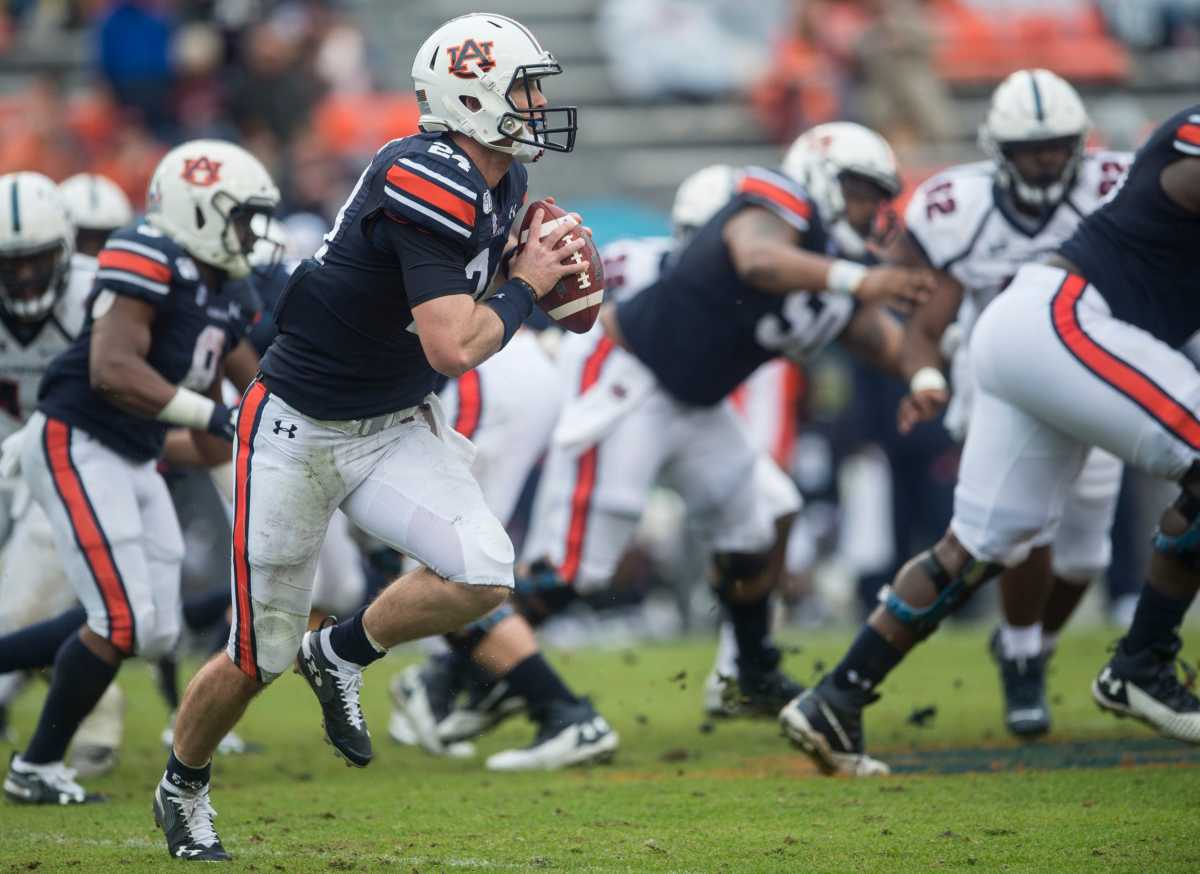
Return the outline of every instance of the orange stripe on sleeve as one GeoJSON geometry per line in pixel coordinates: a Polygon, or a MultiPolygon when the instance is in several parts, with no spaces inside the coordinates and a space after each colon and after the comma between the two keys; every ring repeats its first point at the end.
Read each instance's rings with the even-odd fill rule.
{"type": "Polygon", "coordinates": [[[476,211],[473,204],[430,180],[394,164],[387,172],[387,181],[404,193],[434,206],[470,227],[474,227],[476,219],[476,211]]]}
{"type": "Polygon", "coordinates": [[[152,281],[162,283],[168,283],[171,275],[171,268],[152,259],[133,252],[113,249],[106,249],[101,251],[98,257],[98,264],[100,268],[118,269],[132,273],[152,281]]]}
{"type": "Polygon", "coordinates": [[[1052,306],[1053,325],[1060,339],[1085,366],[1105,382],[1135,402],[1174,435],[1194,449],[1200,450],[1200,422],[1188,408],[1178,402],[1144,374],[1103,348],[1083,330],[1076,313],[1076,305],[1087,286],[1086,279],[1073,274],[1068,276],[1053,299],[1052,306]]]}
{"type": "Polygon", "coordinates": [[[1177,139],[1192,145],[1200,146],[1200,124],[1194,123],[1185,123],[1177,130],[1176,135],[1177,139]]]}
{"type": "Polygon", "coordinates": [[[746,176],[739,185],[739,192],[760,196],[798,215],[806,221],[811,217],[811,205],[806,201],[779,187],[759,178],[751,176],[746,176]]]}

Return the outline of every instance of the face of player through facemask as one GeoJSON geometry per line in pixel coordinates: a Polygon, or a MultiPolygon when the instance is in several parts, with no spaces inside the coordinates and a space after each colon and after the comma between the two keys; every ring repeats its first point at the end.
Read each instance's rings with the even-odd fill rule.
{"type": "Polygon", "coordinates": [[[1048,189],[1063,181],[1062,177],[1075,152],[1079,137],[1070,136],[1037,142],[1005,144],[1002,148],[1005,157],[1022,182],[1029,187],[1039,189],[1048,189]]]}
{"type": "Polygon", "coordinates": [[[851,173],[844,173],[839,177],[845,206],[845,221],[864,240],[870,240],[875,234],[882,212],[892,199],[889,194],[873,181],[851,173]]]}
{"type": "Polygon", "coordinates": [[[45,295],[54,279],[57,265],[62,252],[61,246],[56,245],[43,251],[19,256],[0,257],[0,292],[3,296],[6,308],[10,310],[19,309],[21,304],[33,304],[45,295]]]}

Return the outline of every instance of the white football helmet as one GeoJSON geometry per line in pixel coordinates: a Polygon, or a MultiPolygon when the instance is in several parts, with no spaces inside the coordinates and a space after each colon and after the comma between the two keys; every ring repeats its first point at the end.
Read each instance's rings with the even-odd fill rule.
{"type": "Polygon", "coordinates": [[[74,230],[57,185],[45,175],[33,172],[18,172],[0,176],[0,303],[11,316],[22,322],[35,323],[47,318],[66,287],[73,246],[74,230]]]}
{"type": "Polygon", "coordinates": [[[841,184],[843,175],[853,175],[869,181],[890,197],[895,197],[902,189],[895,155],[885,138],[860,124],[848,122],[832,122],[813,127],[800,136],[787,151],[782,166],[784,173],[801,184],[815,203],[821,219],[842,256],[859,258],[866,253],[866,238],[851,226],[846,216],[845,200],[841,184]]]}
{"type": "Polygon", "coordinates": [[[279,203],[280,193],[265,167],[245,149],[225,140],[192,140],[174,148],[160,161],[151,179],[147,200],[147,221],[185,249],[190,255],[237,278],[247,276],[252,266],[247,258],[253,251],[256,240],[266,234],[266,221],[279,203]]]}
{"type": "Polygon", "coordinates": [[[424,131],[460,131],[488,148],[509,154],[524,162],[536,161],[545,150],[570,152],[575,142],[577,110],[572,106],[547,106],[537,109],[519,108],[512,100],[515,89],[524,89],[528,107],[532,98],[531,82],[562,73],[561,66],[550,52],[546,51],[528,29],[512,18],[490,13],[472,13],[452,19],[435,30],[418,51],[411,70],[420,112],[419,126],[424,131]]]}
{"type": "Polygon", "coordinates": [[[79,173],[63,181],[59,187],[73,225],[80,229],[110,232],[132,223],[134,214],[132,206],[125,194],[113,181],[101,175],[89,173],[79,173]]]}
{"type": "Polygon", "coordinates": [[[1054,206],[1066,196],[1082,158],[1086,135],[1090,127],[1089,117],[1078,93],[1067,81],[1046,69],[1027,69],[1010,74],[994,91],[988,115],[979,130],[979,145],[997,165],[997,181],[1022,202],[1043,209],[1054,206]],[[1059,140],[1074,140],[1072,155],[1059,176],[1049,183],[1036,184],[1021,177],[1006,151],[1012,145],[1059,140]]]}
{"type": "Polygon", "coordinates": [[[740,173],[732,166],[724,164],[714,164],[701,169],[688,176],[677,189],[671,212],[671,218],[676,237],[683,239],[708,222],[732,197],[740,173]]]}

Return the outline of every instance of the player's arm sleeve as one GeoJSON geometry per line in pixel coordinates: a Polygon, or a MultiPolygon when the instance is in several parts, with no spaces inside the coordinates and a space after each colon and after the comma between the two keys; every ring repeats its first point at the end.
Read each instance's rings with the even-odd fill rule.
{"type": "Polygon", "coordinates": [[[1175,131],[1173,145],[1176,150],[1191,157],[1200,157],[1200,114],[1191,114],[1175,131]]]}
{"type": "Polygon", "coordinates": [[[430,233],[465,247],[471,244],[482,195],[471,178],[447,162],[425,155],[400,156],[389,168],[385,179],[383,211],[390,218],[422,228],[430,233]]]}
{"type": "Polygon", "coordinates": [[[142,240],[121,236],[113,236],[98,255],[95,278],[97,287],[122,295],[141,299],[157,308],[166,304],[169,298],[172,267],[169,256],[158,248],[142,240]]]}
{"type": "Polygon", "coordinates": [[[400,261],[406,293],[411,308],[435,298],[453,294],[473,294],[475,287],[473,279],[466,272],[467,257],[463,248],[456,243],[416,225],[398,222],[387,216],[376,224],[373,233],[377,239],[382,238],[400,261]]]}
{"type": "Polygon", "coordinates": [[[761,168],[751,167],[746,169],[736,186],[735,195],[744,203],[763,207],[774,213],[802,235],[809,230],[814,210],[813,205],[802,188],[794,182],[781,174],[761,168]]]}

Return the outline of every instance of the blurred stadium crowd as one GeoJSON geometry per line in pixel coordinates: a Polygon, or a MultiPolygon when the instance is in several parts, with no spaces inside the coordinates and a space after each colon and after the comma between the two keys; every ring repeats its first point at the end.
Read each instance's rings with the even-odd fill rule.
{"type": "MultiPolygon", "coordinates": [[[[1090,98],[1099,137],[1118,147],[1133,146],[1160,111],[1200,92],[1200,0],[701,0],[523,0],[500,4],[562,49],[564,97],[581,104],[579,154],[537,172],[534,182],[587,215],[600,243],[631,234],[666,231],[666,200],[684,174],[711,162],[777,164],[779,147],[809,125],[837,118],[858,119],[887,135],[901,156],[910,187],[945,164],[979,156],[972,140],[989,88],[1017,67],[1046,66],[1071,79],[1090,98]]],[[[279,182],[295,257],[310,255],[367,158],[385,141],[415,131],[417,110],[406,84],[413,43],[435,23],[470,7],[461,3],[372,0],[6,0],[0,4],[0,173],[34,169],[58,181],[84,169],[113,178],[139,208],[155,163],[174,142],[206,136],[229,138],[256,154],[279,182]]],[[[894,572],[898,560],[937,539],[949,516],[958,449],[937,425],[900,441],[892,417],[905,387],[844,360],[835,350],[795,377],[797,437],[778,451],[809,501],[795,538],[790,600],[793,619],[812,622],[851,617],[894,572]]],[[[640,622],[658,631],[685,626],[706,609],[706,593],[679,537],[680,510],[666,493],[646,525],[643,547],[625,561],[617,591],[592,607],[639,605],[657,591],[664,609],[611,611],[623,633],[640,622]]],[[[185,586],[225,586],[228,530],[217,504],[180,480],[180,504],[191,544],[185,586]]],[[[1109,586],[1109,606],[1120,612],[1138,588],[1147,524],[1140,494],[1151,486],[1130,479],[1117,526],[1118,544],[1109,586]]],[[[380,579],[395,568],[377,555],[369,570],[380,579]]]]}

